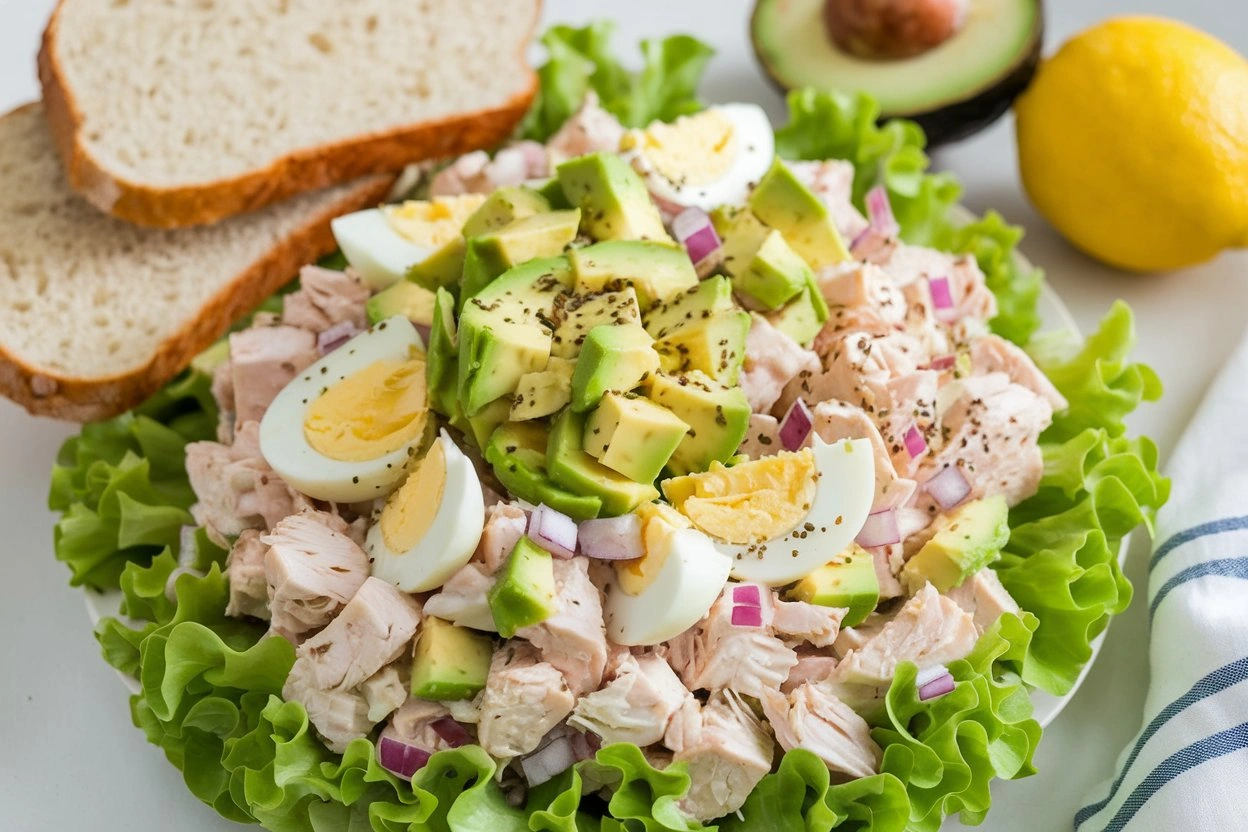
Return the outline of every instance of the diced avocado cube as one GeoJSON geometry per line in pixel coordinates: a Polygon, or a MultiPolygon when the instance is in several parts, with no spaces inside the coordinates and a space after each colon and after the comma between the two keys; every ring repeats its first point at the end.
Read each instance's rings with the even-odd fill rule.
{"type": "Polygon", "coordinates": [[[751,409],[743,390],[738,387],[726,387],[703,373],[693,371],[680,375],[657,374],[650,382],[647,397],[667,409],[691,427],[668,462],[668,469],[676,475],[706,471],[712,461],[724,462],[735,455],[747,431],[751,409]]]}
{"type": "Polygon", "coordinates": [[[899,576],[909,592],[916,592],[929,582],[943,594],[1001,557],[1001,548],[1009,541],[1008,506],[1003,495],[996,495],[963,504],[934,522],[935,533],[906,564],[899,576]]]}
{"type": "Polygon", "coordinates": [[[558,612],[557,590],[553,572],[553,560],[551,554],[527,537],[523,537],[514,547],[488,594],[488,602],[499,633],[503,638],[512,638],[518,630],[540,623],[558,612]]]}
{"type": "Polygon", "coordinates": [[[457,381],[459,399],[466,415],[473,416],[489,403],[502,396],[511,394],[524,374],[542,370],[548,363],[551,343],[551,316],[559,296],[572,281],[566,258],[548,258],[532,260],[510,269],[465,303],[459,323],[459,347],[457,381]]]}
{"type": "Polygon", "coordinates": [[[508,269],[534,259],[558,256],[575,237],[579,223],[579,211],[575,210],[536,214],[518,219],[483,236],[470,238],[467,243],[460,298],[461,302],[478,294],[483,288],[508,269]]]}
{"type": "Polygon", "coordinates": [[[486,235],[519,219],[550,211],[552,206],[547,198],[534,189],[522,186],[506,186],[497,189],[491,193],[472,215],[466,219],[463,228],[463,238],[469,238],[486,235]]]}
{"type": "Polygon", "coordinates": [[[366,306],[367,317],[370,326],[397,315],[408,318],[414,323],[431,327],[433,320],[435,296],[432,291],[407,281],[401,281],[383,290],[370,298],[366,306]]]}
{"type": "Polygon", "coordinates": [[[692,263],[683,248],[670,243],[635,240],[612,240],[572,250],[569,254],[575,275],[577,291],[581,293],[599,292],[626,284],[634,286],[643,309],[697,285],[699,279],[692,263]]]}
{"type": "Polygon", "coordinates": [[[490,403],[474,414],[463,418],[468,426],[468,434],[478,448],[484,448],[492,434],[500,425],[509,420],[512,405],[510,397],[505,396],[490,403]]]}
{"type": "Polygon", "coordinates": [[[552,355],[544,370],[526,374],[520,378],[510,407],[509,420],[514,421],[524,421],[551,415],[566,406],[571,398],[571,382],[575,362],[552,355]]]}
{"type": "Polygon", "coordinates": [[[779,232],[762,224],[748,208],[720,208],[712,214],[714,224],[723,241],[724,269],[731,276],[736,290],[753,298],[766,309],[776,309],[794,297],[814,277],[809,265],[795,253],[779,232]]]}
{"type": "Polygon", "coordinates": [[[598,240],[641,240],[670,241],[659,212],[640,177],[626,161],[613,153],[597,152],[575,158],[557,166],[557,177],[569,202],[582,209],[582,228],[588,234],[598,240]]]}
{"type": "Polygon", "coordinates": [[[817,270],[851,259],[848,250],[826,205],[800,181],[783,161],[777,158],[750,195],[749,206],[757,217],[770,227],[779,230],[789,244],[813,269],[817,270]]]}
{"type": "Polygon", "coordinates": [[[697,369],[721,383],[730,386],[735,385],[745,356],[745,343],[751,324],[750,313],[739,310],[718,310],[707,317],[698,316],[692,321],[678,326],[656,342],[655,347],[665,372],[675,375],[697,369]]]}
{"type": "Polygon", "coordinates": [[[840,625],[844,628],[856,626],[864,621],[875,609],[879,601],[880,590],[873,556],[853,543],[847,551],[802,579],[789,592],[790,599],[828,607],[847,608],[848,612],[840,625]]]}
{"type": "Polygon", "coordinates": [[[633,395],[624,395],[612,392],[605,395],[597,409],[590,414],[586,423],[584,437],[585,450],[604,465],[638,482],[652,482],[657,478],[690,427],[666,409],[644,398],[633,395]]]}
{"type": "Polygon", "coordinates": [[[650,335],[639,325],[624,326],[602,325],[589,331],[582,346],[572,377],[571,408],[579,414],[596,406],[607,391],[627,392],[639,386],[659,369],[660,359],[650,335]]]}
{"type": "Polygon", "coordinates": [[[561,210],[574,207],[565,194],[561,183],[557,177],[551,177],[539,185],[535,185],[535,190],[548,200],[551,210],[561,210]]]}
{"type": "Polygon", "coordinates": [[[449,418],[458,410],[457,383],[458,340],[456,322],[454,314],[454,298],[445,288],[439,288],[434,297],[434,308],[426,359],[426,376],[429,404],[437,412],[449,418]]]}
{"type": "Polygon", "coordinates": [[[475,326],[463,329],[459,358],[462,381],[459,391],[463,410],[471,418],[492,402],[513,392],[522,376],[545,368],[550,356],[551,335],[549,331],[535,324],[498,321],[479,327],[475,326]]]}
{"type": "Polygon", "coordinates": [[[564,411],[554,420],[547,449],[547,468],[552,479],[560,486],[575,493],[592,495],[602,500],[602,515],[614,516],[628,513],[639,505],[656,499],[659,493],[650,481],[639,483],[603,465],[585,452],[583,444],[585,418],[569,409],[564,411]]]}
{"type": "Polygon", "coordinates": [[[423,260],[412,265],[406,275],[406,280],[431,292],[441,287],[454,288],[461,278],[465,264],[466,252],[465,240],[457,238],[447,242],[436,251],[423,260]]]}
{"type": "Polygon", "coordinates": [[[556,484],[550,477],[546,467],[548,436],[545,426],[535,422],[512,423],[502,425],[496,429],[485,449],[485,457],[501,484],[514,496],[534,504],[545,504],[577,520],[589,519],[598,516],[602,508],[601,499],[591,495],[574,493],[556,484]]]}
{"type": "Polygon", "coordinates": [[[794,252],[778,231],[772,230],[767,236],[744,271],[734,277],[734,284],[739,291],[752,297],[767,309],[776,309],[792,299],[814,280],[814,275],[808,264],[794,252]]]}
{"type": "Polygon", "coordinates": [[[795,341],[804,346],[809,346],[821,330],[830,313],[818,286],[813,277],[797,296],[782,308],[766,315],[772,325],[784,332],[795,341]]]}
{"type": "Polygon", "coordinates": [[[648,309],[644,315],[645,328],[655,338],[662,338],[681,326],[691,323],[700,318],[708,318],[713,314],[722,310],[733,310],[737,308],[733,298],[733,290],[730,280],[722,275],[710,277],[694,286],[648,309]]]}
{"type": "Polygon", "coordinates": [[[411,692],[414,697],[436,701],[470,700],[485,687],[494,646],[492,639],[485,635],[434,617],[426,617],[422,621],[416,643],[411,673],[411,692]]]}
{"type": "Polygon", "coordinates": [[[637,324],[641,322],[640,306],[633,286],[624,286],[616,289],[595,294],[568,295],[564,304],[558,311],[559,322],[554,334],[551,355],[569,359],[576,358],[589,331],[597,326],[637,324]]]}

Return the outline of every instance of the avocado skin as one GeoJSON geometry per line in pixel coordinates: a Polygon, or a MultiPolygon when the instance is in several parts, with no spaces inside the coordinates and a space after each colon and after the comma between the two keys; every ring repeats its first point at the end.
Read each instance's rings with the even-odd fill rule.
{"type": "MultiPolygon", "coordinates": [[[[966,138],[987,128],[1008,111],[1017,97],[1029,86],[1038,68],[1042,53],[1045,25],[1045,9],[1043,0],[1035,0],[1037,12],[1036,23],[1030,40],[1011,69],[988,87],[964,99],[929,111],[914,113],[900,113],[882,112],[877,119],[877,124],[900,118],[916,122],[926,134],[926,146],[931,149],[966,138]]],[[[756,20],[762,1],[756,0],[750,22],[750,39],[756,58],[769,82],[782,94],[801,88],[789,86],[775,74],[765,57],[766,51],[758,42],[756,20]]]]}

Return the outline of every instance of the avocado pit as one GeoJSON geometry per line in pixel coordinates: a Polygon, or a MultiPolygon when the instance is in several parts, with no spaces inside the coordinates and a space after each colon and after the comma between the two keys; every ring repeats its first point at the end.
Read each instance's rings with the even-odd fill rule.
{"type": "Polygon", "coordinates": [[[917,56],[944,43],[962,29],[967,17],[970,0],[824,0],[823,21],[828,35],[836,46],[860,58],[881,60],[902,59],[917,56]]]}

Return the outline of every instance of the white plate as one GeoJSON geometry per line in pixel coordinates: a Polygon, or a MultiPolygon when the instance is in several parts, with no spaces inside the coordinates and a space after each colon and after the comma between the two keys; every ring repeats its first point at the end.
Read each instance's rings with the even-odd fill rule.
{"type": "MultiPolygon", "coordinates": [[[[1105,637],[1104,632],[1092,642],[1092,656],[1070,691],[1061,698],[1038,690],[1032,692],[1032,700],[1035,710],[1034,717],[1043,727],[1047,727],[1073,698],[1099,654],[1105,637]]],[[[1078,336],[1082,334],[1069,310],[1056,294],[1046,284],[1040,299],[1039,308],[1044,330],[1066,330],[1078,336]]],[[[102,617],[117,616],[121,597],[119,592],[100,593],[92,590],[84,590],[86,605],[93,627],[102,617]]],[[[140,688],[136,679],[118,672],[119,677],[129,690],[137,694],[140,688]]],[[[955,216],[963,220],[969,220],[972,215],[959,206],[955,208],[955,216]]],[[[1129,537],[1123,540],[1119,553],[1120,561],[1129,549],[1129,537]]],[[[1031,264],[1022,255],[1015,254],[1021,266],[1030,268],[1031,264]]]]}

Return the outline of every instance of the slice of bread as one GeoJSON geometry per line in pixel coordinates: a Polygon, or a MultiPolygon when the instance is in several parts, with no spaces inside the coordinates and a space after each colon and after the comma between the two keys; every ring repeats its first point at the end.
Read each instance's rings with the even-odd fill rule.
{"type": "Polygon", "coordinates": [[[540,0],[98,0],[60,0],[44,35],[39,65],[46,111],[72,187],[105,212],[141,225],[164,228],[210,223],[303,192],[427,159],[458,154],[502,142],[525,112],[536,90],[536,77],[524,57],[540,8],[540,0]]]}
{"type": "Polygon", "coordinates": [[[324,191],[303,195],[253,214],[201,229],[174,231],[142,229],[101,214],[68,188],[40,106],[34,103],[0,118],[0,282],[0,391],[36,414],[83,421],[112,416],[144,400],[224,332],[228,325],[289,281],[301,266],[336,248],[328,224],[333,217],[383,200],[394,176],[375,176],[324,191]]]}

